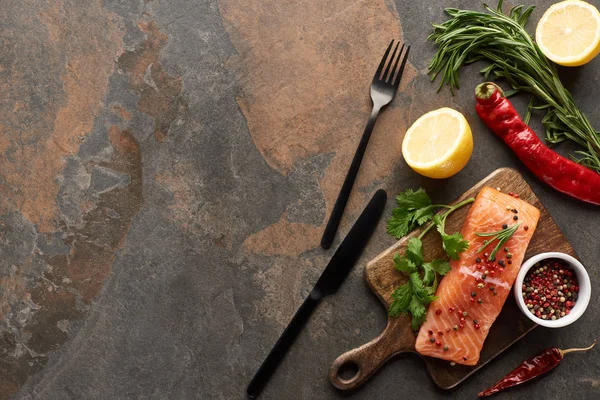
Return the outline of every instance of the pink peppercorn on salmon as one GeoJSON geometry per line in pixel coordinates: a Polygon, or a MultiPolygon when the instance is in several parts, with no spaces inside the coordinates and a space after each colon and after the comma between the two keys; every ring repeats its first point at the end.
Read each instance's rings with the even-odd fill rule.
{"type": "Polygon", "coordinates": [[[540,213],[538,209],[522,200],[485,186],[479,193],[471,207],[460,232],[469,243],[469,248],[460,255],[460,259],[451,262],[451,269],[442,280],[436,292],[438,298],[430,304],[426,319],[420,329],[416,342],[416,349],[420,354],[446,360],[465,365],[476,365],[480,357],[480,353],[490,328],[499,314],[510,292],[524,257],[529,242],[536,228],[540,213]],[[477,233],[496,232],[519,223],[519,227],[506,243],[499,250],[494,261],[490,260],[492,252],[499,241],[493,240],[482,252],[478,251],[490,237],[480,237],[477,233]]]}

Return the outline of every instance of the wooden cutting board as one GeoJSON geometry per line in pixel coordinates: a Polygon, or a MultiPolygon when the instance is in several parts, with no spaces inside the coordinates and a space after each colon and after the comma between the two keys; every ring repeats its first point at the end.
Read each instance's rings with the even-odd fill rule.
{"type": "MultiPolygon", "coordinates": [[[[330,370],[329,378],[334,386],[343,390],[355,389],[369,379],[386,361],[401,353],[416,353],[415,346],[416,334],[411,330],[410,317],[388,317],[388,323],[381,335],[365,345],[342,354],[334,362],[330,370]],[[344,379],[339,375],[340,367],[355,364],[359,371],[350,379],[344,379]]],[[[519,311],[511,292],[499,316],[491,328],[481,353],[480,361],[476,366],[450,365],[448,361],[422,356],[428,371],[433,380],[440,388],[449,389],[454,387],[505,350],[537,326],[519,311]]],[[[525,256],[525,260],[536,254],[549,251],[560,251],[578,258],[574,250],[530,187],[519,172],[513,169],[503,168],[495,171],[462,195],[456,202],[475,196],[483,186],[499,188],[504,192],[514,192],[541,211],[540,219],[525,256]]],[[[367,264],[364,275],[368,284],[382,302],[385,308],[388,309],[393,291],[408,279],[403,275],[394,269],[392,257],[396,252],[404,252],[408,239],[418,236],[422,229],[418,229],[396,243],[367,264]]],[[[426,260],[446,257],[438,234],[432,230],[423,239],[426,260]]],[[[470,206],[466,206],[449,215],[446,224],[446,232],[456,232],[460,231],[470,206]]]]}

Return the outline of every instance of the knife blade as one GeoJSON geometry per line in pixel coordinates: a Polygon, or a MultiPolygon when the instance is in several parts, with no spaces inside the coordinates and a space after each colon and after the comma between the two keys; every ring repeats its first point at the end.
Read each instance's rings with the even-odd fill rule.
{"type": "Polygon", "coordinates": [[[385,191],[380,189],[374,195],[333,256],[312,290],[302,305],[298,310],[254,376],[247,388],[247,396],[254,399],[259,395],[275,370],[321,300],[326,296],[336,293],[358,259],[373,233],[382,214],[387,200],[387,195],[385,191]]]}

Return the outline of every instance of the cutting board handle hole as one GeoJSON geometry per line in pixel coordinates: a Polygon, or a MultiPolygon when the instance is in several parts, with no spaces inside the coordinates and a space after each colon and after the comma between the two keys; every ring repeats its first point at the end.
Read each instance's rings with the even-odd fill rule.
{"type": "Polygon", "coordinates": [[[355,362],[351,361],[347,361],[339,367],[338,372],[338,378],[344,383],[349,383],[358,377],[359,371],[359,366],[355,362]]]}

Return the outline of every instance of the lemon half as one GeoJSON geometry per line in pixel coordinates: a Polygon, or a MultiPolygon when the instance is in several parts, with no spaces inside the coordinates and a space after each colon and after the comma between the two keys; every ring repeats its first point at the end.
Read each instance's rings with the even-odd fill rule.
{"type": "Polygon", "coordinates": [[[560,65],[567,66],[578,66],[588,63],[600,52],[600,13],[596,7],[586,2],[578,0],[567,0],[553,5],[546,11],[537,25],[536,34],[536,41],[543,53],[551,60],[560,65]]]}
{"type": "Polygon", "coordinates": [[[402,152],[405,160],[410,167],[419,174],[432,178],[440,179],[447,178],[457,173],[464,168],[471,156],[473,149],[473,139],[470,127],[462,113],[450,108],[440,108],[440,109],[429,112],[420,117],[406,132],[402,145],[402,152]]]}

